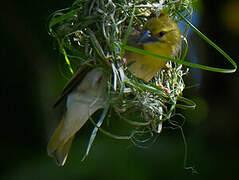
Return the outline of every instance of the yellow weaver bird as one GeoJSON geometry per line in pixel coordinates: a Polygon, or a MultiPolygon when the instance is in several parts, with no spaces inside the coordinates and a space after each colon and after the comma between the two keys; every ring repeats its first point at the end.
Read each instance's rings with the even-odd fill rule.
{"type": "MultiPolygon", "coordinates": [[[[180,50],[181,34],[178,25],[166,14],[161,14],[159,17],[153,18],[148,21],[143,28],[143,33],[140,35],[137,34],[133,36],[129,37],[128,44],[129,45],[142,49],[149,52],[163,56],[170,57],[175,57],[180,50]]],[[[134,52],[126,51],[125,57],[127,62],[129,65],[129,69],[134,73],[136,77],[149,81],[154,77],[156,73],[165,66],[166,60],[161,59],[154,57],[140,54],[134,52]]]]}
{"type": "MultiPolygon", "coordinates": [[[[73,140],[75,135],[86,122],[92,114],[98,110],[103,108],[107,102],[106,92],[107,90],[107,79],[100,70],[95,69],[91,69],[88,67],[81,67],[69,82],[63,91],[62,96],[57,103],[58,104],[66,96],[66,110],[61,121],[50,139],[47,148],[48,154],[56,159],[58,165],[63,166],[66,160],[73,140]]],[[[176,55],[180,46],[180,31],[176,23],[171,20],[168,15],[162,14],[160,17],[151,19],[144,27],[142,35],[131,35],[128,44],[145,50],[157,54],[164,56],[172,57],[176,55]]],[[[157,72],[166,65],[166,60],[159,59],[153,57],[126,51],[125,57],[129,65],[129,69],[134,72],[137,77],[148,81],[152,79],[156,72],[157,72]]]]}

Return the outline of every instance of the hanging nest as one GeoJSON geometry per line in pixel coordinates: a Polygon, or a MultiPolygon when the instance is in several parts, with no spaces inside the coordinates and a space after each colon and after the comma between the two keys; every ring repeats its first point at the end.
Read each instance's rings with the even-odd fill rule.
{"type": "MultiPolygon", "coordinates": [[[[163,123],[176,115],[176,108],[194,108],[195,104],[181,95],[185,87],[183,77],[188,71],[182,65],[170,62],[167,63],[166,68],[161,69],[155,76],[152,81],[148,82],[136,78],[127,68],[124,58],[124,45],[126,44],[131,28],[140,31],[145,23],[152,17],[158,16],[162,12],[169,14],[176,22],[182,20],[176,15],[175,10],[186,16],[192,14],[192,2],[187,0],[171,0],[146,1],[140,0],[136,1],[130,0],[129,1],[121,0],[114,1],[110,0],[76,0],[72,7],[55,12],[51,17],[49,23],[49,32],[56,40],[59,46],[60,52],[64,55],[69,72],[73,73],[79,69],[90,67],[100,69],[108,77],[107,88],[107,94],[108,104],[101,117],[106,117],[108,113],[114,113],[120,118],[132,125],[132,131],[129,136],[117,136],[102,130],[102,132],[119,139],[128,139],[137,145],[141,145],[147,142],[151,142],[154,137],[161,132],[163,123]],[[111,111],[107,111],[110,107],[111,111]]],[[[185,44],[177,58],[184,58],[187,50],[187,44],[185,44]]],[[[187,26],[182,36],[185,41],[187,31],[187,26]]],[[[178,125],[174,121],[172,125],[178,125]]],[[[92,134],[93,140],[96,134],[92,134]]]]}

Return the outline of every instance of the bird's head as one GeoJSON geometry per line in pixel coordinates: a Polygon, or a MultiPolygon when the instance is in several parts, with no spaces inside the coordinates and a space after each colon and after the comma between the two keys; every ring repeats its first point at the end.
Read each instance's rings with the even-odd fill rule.
{"type": "Polygon", "coordinates": [[[159,17],[153,18],[148,21],[143,28],[143,32],[140,36],[137,41],[137,44],[141,46],[166,46],[170,47],[179,44],[181,38],[181,34],[177,24],[166,14],[161,14],[159,17]]]}

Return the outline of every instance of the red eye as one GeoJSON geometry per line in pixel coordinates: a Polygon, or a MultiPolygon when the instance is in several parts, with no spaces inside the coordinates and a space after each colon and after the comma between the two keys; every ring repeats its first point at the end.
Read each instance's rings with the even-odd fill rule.
{"type": "Polygon", "coordinates": [[[160,38],[164,36],[167,32],[166,31],[162,31],[158,33],[158,37],[160,38]]]}

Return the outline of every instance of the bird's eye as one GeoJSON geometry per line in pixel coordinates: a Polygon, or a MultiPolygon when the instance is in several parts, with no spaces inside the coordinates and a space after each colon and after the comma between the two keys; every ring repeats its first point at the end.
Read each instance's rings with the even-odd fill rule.
{"type": "Polygon", "coordinates": [[[158,33],[158,37],[160,38],[164,36],[167,32],[166,31],[162,31],[158,33]]]}

